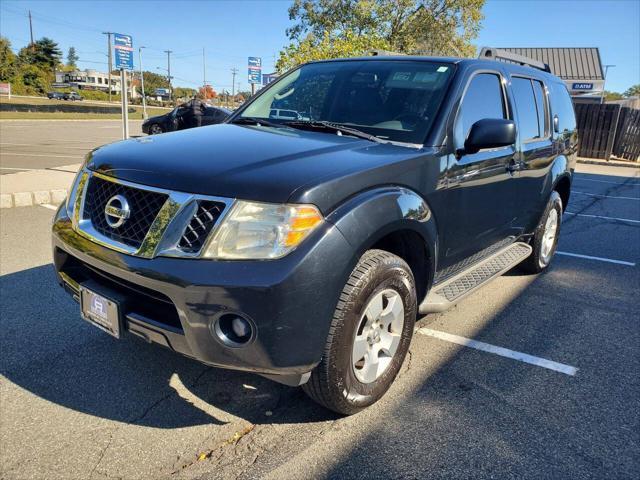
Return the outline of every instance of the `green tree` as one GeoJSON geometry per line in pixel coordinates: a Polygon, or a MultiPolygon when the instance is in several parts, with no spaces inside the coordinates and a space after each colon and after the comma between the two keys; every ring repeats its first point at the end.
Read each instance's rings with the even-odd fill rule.
{"type": "Polygon", "coordinates": [[[154,72],[145,71],[143,72],[144,84],[144,88],[146,96],[151,96],[155,95],[155,90],[158,88],[168,88],[169,86],[166,76],[160,75],[154,72]]]}
{"type": "Polygon", "coordinates": [[[193,96],[197,94],[196,90],[192,88],[182,87],[174,87],[173,90],[173,97],[176,99],[181,98],[185,99],[189,99],[193,97],[193,96]]]}
{"type": "Polygon", "coordinates": [[[375,36],[359,35],[349,32],[342,38],[333,38],[327,33],[319,40],[311,34],[296,44],[292,44],[288,46],[282,51],[276,65],[276,69],[280,72],[285,71],[298,65],[306,62],[331,58],[338,58],[359,56],[364,55],[373,50],[388,50],[390,46],[386,40],[375,36]]]}
{"type": "Polygon", "coordinates": [[[635,84],[626,90],[623,94],[624,97],[640,96],[640,84],[635,84]]]}
{"type": "Polygon", "coordinates": [[[10,41],[6,38],[0,36],[0,81],[5,82],[9,82],[13,81],[17,71],[16,56],[12,50],[10,41]]]}
{"type": "Polygon", "coordinates": [[[47,37],[43,37],[35,42],[32,48],[26,47],[25,57],[26,55],[32,63],[46,65],[52,68],[56,68],[60,63],[62,58],[62,53],[55,41],[47,37]]]}
{"type": "Polygon", "coordinates": [[[79,59],[79,57],[76,52],[75,47],[71,46],[68,51],[67,56],[67,66],[74,68],[77,68],[77,62],[79,59]]]}
{"type": "Polygon", "coordinates": [[[296,23],[286,31],[291,42],[280,54],[277,70],[281,71],[293,65],[325,55],[338,56],[332,49],[337,46],[341,49],[341,54],[346,56],[359,55],[378,46],[401,53],[414,53],[465,56],[475,55],[476,49],[471,42],[478,34],[483,16],[481,10],[485,0],[295,0],[289,9],[289,18],[296,23]],[[358,41],[358,48],[349,49],[349,43],[358,41]],[[319,54],[316,50],[324,52],[319,54]]]}
{"type": "Polygon", "coordinates": [[[623,98],[623,95],[617,92],[613,92],[604,90],[604,96],[605,100],[610,101],[615,100],[619,100],[623,98]]]}

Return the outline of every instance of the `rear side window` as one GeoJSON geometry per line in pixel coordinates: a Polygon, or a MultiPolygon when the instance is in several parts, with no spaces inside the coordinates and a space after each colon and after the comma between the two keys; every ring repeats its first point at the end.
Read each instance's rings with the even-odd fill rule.
{"type": "Polygon", "coordinates": [[[466,139],[469,133],[471,126],[476,122],[483,119],[503,119],[507,118],[505,109],[503,93],[499,75],[493,74],[483,74],[485,73],[474,76],[470,83],[463,99],[458,118],[458,122],[461,122],[463,138],[466,139]]]}
{"type": "Polygon", "coordinates": [[[554,117],[558,116],[559,131],[560,133],[567,132],[573,132],[576,127],[576,123],[574,110],[571,98],[565,86],[559,83],[553,83],[549,86],[552,90],[551,101],[552,99],[552,112],[554,117]]]}
{"type": "Polygon", "coordinates": [[[520,138],[524,141],[540,137],[535,97],[531,80],[526,78],[513,77],[512,82],[512,90],[517,108],[519,121],[518,128],[520,138]]]}

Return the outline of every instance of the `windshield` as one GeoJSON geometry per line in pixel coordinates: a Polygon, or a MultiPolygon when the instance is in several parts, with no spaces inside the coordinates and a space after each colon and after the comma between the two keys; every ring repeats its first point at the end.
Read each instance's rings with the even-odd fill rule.
{"type": "Polygon", "coordinates": [[[272,123],[284,123],[293,121],[324,121],[352,127],[385,140],[408,143],[422,144],[430,128],[454,70],[454,64],[426,61],[367,60],[327,62],[304,65],[281,78],[247,107],[238,118],[246,117],[267,119],[272,123]]]}

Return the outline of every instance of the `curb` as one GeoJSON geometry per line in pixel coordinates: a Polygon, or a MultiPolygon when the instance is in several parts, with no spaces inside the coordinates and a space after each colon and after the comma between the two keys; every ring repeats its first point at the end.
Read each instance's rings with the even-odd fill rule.
{"type": "Polygon", "coordinates": [[[49,204],[58,205],[65,201],[67,190],[63,189],[56,189],[52,190],[46,190],[30,192],[18,192],[11,194],[0,194],[0,208],[26,207],[36,205],[49,204]]]}
{"type": "Polygon", "coordinates": [[[640,169],[640,163],[636,162],[632,162],[626,163],[615,161],[604,161],[590,160],[578,159],[576,163],[583,164],[595,165],[613,167],[632,168],[636,168],[640,169]]]}

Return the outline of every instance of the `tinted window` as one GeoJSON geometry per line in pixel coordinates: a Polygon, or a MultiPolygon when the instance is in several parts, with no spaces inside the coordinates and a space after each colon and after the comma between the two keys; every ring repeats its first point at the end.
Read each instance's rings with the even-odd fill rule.
{"type": "Polygon", "coordinates": [[[383,139],[419,144],[423,143],[444,95],[455,66],[446,63],[425,61],[408,61],[369,60],[357,61],[321,62],[305,65],[280,78],[246,108],[241,116],[269,118],[279,124],[294,119],[306,121],[327,121],[354,127],[383,139]]]}
{"type": "Polygon", "coordinates": [[[554,117],[557,116],[559,121],[559,133],[572,132],[576,127],[576,123],[574,110],[572,102],[566,87],[562,84],[556,83],[551,83],[550,87],[553,93],[551,97],[552,103],[552,113],[554,117]]]}
{"type": "Polygon", "coordinates": [[[459,114],[457,122],[461,122],[463,139],[466,138],[472,125],[480,119],[497,118],[501,119],[506,118],[501,84],[499,76],[494,74],[479,74],[472,79],[465,94],[459,114]]]}
{"type": "Polygon", "coordinates": [[[536,102],[536,107],[537,109],[540,137],[545,138],[549,137],[549,119],[548,106],[543,84],[540,81],[534,80],[532,81],[536,102]]]}
{"type": "Polygon", "coordinates": [[[514,77],[512,80],[512,89],[519,117],[518,131],[522,140],[527,140],[540,137],[538,121],[538,115],[533,87],[530,79],[514,77]]]}

